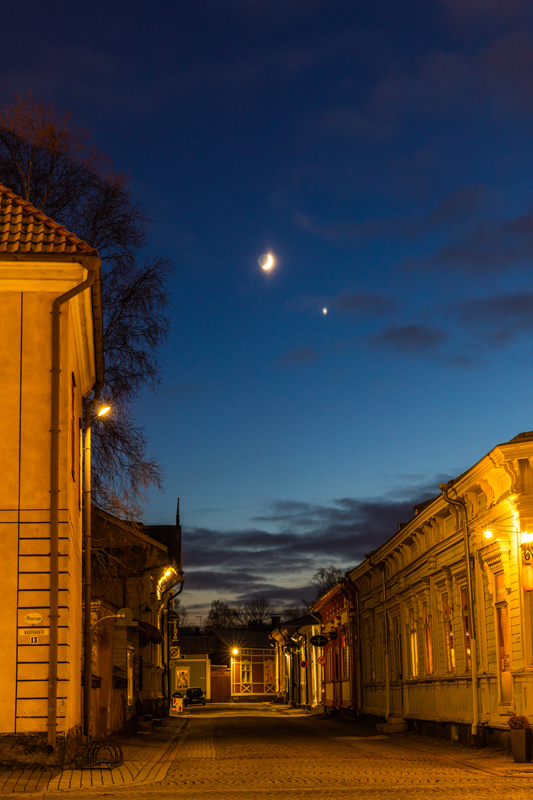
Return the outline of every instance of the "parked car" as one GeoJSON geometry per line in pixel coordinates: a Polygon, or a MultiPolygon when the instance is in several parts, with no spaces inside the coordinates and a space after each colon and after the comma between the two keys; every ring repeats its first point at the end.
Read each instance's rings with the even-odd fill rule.
{"type": "Polygon", "coordinates": [[[185,693],[184,706],[192,705],[197,704],[205,705],[206,701],[204,690],[198,687],[196,688],[188,688],[185,693]]]}

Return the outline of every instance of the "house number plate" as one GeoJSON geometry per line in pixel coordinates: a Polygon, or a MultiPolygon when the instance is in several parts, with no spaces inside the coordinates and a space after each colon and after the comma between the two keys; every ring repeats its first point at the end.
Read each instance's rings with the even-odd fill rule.
{"type": "Polygon", "coordinates": [[[49,628],[30,628],[26,629],[19,629],[19,641],[24,644],[39,644],[42,640],[44,638],[48,639],[49,635],[49,628]]]}

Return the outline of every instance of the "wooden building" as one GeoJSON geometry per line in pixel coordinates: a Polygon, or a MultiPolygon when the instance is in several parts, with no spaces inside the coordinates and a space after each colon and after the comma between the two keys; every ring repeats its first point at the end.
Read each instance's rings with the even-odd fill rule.
{"type": "Polygon", "coordinates": [[[226,668],[230,675],[229,688],[229,698],[233,701],[255,701],[272,700],[276,695],[276,651],[267,631],[242,628],[225,628],[217,626],[206,627],[205,633],[213,638],[215,648],[212,658],[212,664],[217,677],[221,677],[220,667],[226,668]]]}
{"type": "Polygon", "coordinates": [[[99,260],[97,251],[5,187],[0,185],[0,355],[2,381],[0,514],[4,599],[0,620],[2,694],[0,702],[0,756],[4,762],[62,764],[81,744],[81,683],[80,679],[82,587],[81,439],[82,399],[104,380],[99,260]]]}
{"type": "Polygon", "coordinates": [[[209,636],[199,635],[184,635],[180,632],[179,645],[179,653],[171,660],[172,680],[172,689],[171,694],[177,691],[185,693],[186,689],[199,687],[204,691],[207,701],[211,702],[211,655],[215,648],[214,640],[209,636]]]}
{"type": "Polygon", "coordinates": [[[323,710],[323,681],[324,671],[322,661],[323,648],[316,648],[310,640],[322,631],[319,614],[305,616],[279,624],[271,633],[271,638],[276,644],[277,675],[276,686],[276,694],[278,701],[304,707],[313,712],[323,710]]]}
{"type": "Polygon", "coordinates": [[[398,525],[397,531],[347,574],[347,578],[316,604],[324,616],[325,630],[337,630],[337,643],[327,647],[325,703],[376,719],[386,725],[385,730],[398,730],[407,727],[468,742],[497,743],[511,714],[522,714],[533,720],[533,432],[527,432],[499,445],[463,474],[441,488],[436,498],[415,507],[413,519],[398,525]]]}

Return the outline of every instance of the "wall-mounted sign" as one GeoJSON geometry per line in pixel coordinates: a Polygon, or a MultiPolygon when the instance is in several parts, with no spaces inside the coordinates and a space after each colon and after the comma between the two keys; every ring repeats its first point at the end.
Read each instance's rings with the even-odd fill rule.
{"type": "Polygon", "coordinates": [[[328,642],[328,637],[322,634],[318,634],[311,637],[310,641],[311,645],[317,647],[321,647],[325,646],[328,642]]]}
{"type": "Polygon", "coordinates": [[[178,620],[175,619],[170,621],[170,638],[172,646],[179,646],[179,629],[178,620]]]}
{"type": "Polygon", "coordinates": [[[19,641],[24,644],[34,644],[45,643],[41,640],[44,638],[49,639],[49,628],[29,628],[27,629],[19,629],[19,641]]]}
{"type": "Polygon", "coordinates": [[[317,658],[318,664],[323,665],[326,663],[326,658],[323,656],[321,656],[317,658]]]}
{"type": "Polygon", "coordinates": [[[300,667],[303,669],[305,669],[307,666],[307,662],[304,660],[303,659],[300,663],[300,667]]]}
{"type": "Polygon", "coordinates": [[[24,618],[26,625],[40,625],[43,620],[43,615],[37,612],[31,612],[26,614],[24,618]]]}
{"type": "Polygon", "coordinates": [[[329,633],[329,638],[332,640],[336,640],[338,635],[337,633],[338,632],[334,630],[329,633]]]}

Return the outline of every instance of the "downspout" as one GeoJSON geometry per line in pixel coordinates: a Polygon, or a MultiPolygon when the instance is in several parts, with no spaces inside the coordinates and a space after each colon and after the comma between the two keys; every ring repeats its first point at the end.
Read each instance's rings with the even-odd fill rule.
{"type": "Polygon", "coordinates": [[[471,655],[472,677],[472,688],[473,720],[471,732],[473,737],[477,735],[479,724],[478,677],[476,634],[475,615],[473,599],[473,583],[470,558],[469,537],[467,510],[465,502],[457,496],[457,491],[454,489],[456,493],[456,498],[451,498],[449,492],[453,482],[450,482],[439,486],[446,501],[451,504],[460,509],[463,519],[463,530],[465,554],[467,579],[467,585],[468,601],[471,619],[470,643],[471,655]]]}
{"type": "Polygon", "coordinates": [[[376,564],[369,558],[370,565],[380,570],[382,575],[383,597],[383,604],[385,643],[385,679],[386,701],[386,720],[388,721],[391,709],[390,698],[390,680],[389,657],[389,647],[388,624],[386,606],[386,584],[385,569],[382,564],[376,564]]]}
{"type": "MultiPolygon", "coordinates": [[[[308,656],[307,637],[301,633],[299,627],[296,630],[297,635],[304,640],[304,659],[309,667],[308,656]]],[[[309,705],[309,674],[310,673],[306,672],[306,705],[309,705]]],[[[300,669],[300,675],[301,673],[301,667],[300,669]]]]}
{"type": "MultiPolygon", "coordinates": [[[[87,279],[55,299],[52,306],[52,330],[51,341],[52,345],[51,425],[50,495],[50,626],[47,733],[47,752],[52,753],[56,747],[57,729],[57,703],[59,588],[59,501],[60,483],[59,468],[61,345],[61,333],[60,326],[62,305],[88,288],[92,287],[91,298],[92,302],[95,348],[96,388],[100,391],[103,380],[104,365],[103,356],[100,275],[99,271],[101,262],[97,256],[83,258],[81,262],[88,272],[87,279]]],[[[90,603],[89,605],[89,637],[90,635],[90,603]]]]}

